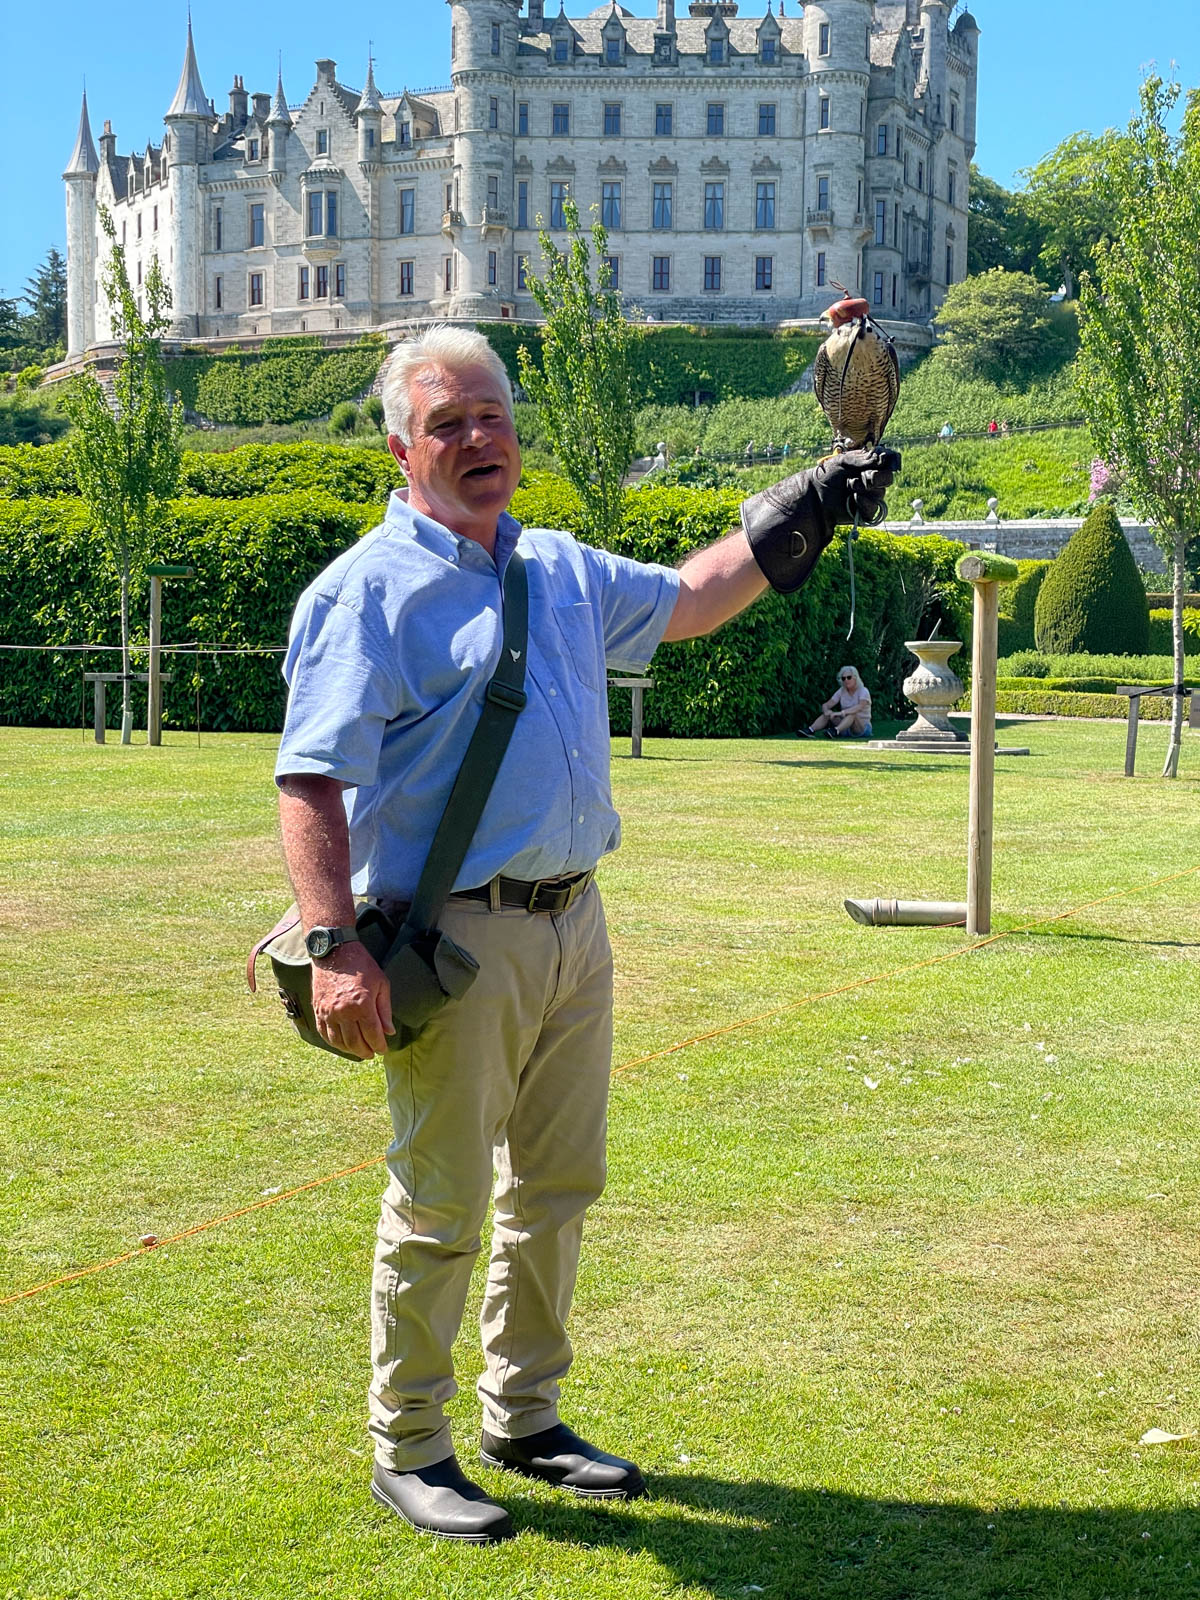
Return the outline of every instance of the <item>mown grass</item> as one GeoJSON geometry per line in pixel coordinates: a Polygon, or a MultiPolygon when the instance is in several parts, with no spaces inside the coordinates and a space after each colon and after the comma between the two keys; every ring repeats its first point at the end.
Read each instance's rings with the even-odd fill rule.
{"type": "MultiPolygon", "coordinates": [[[[1198,995],[1200,873],[1146,886],[1200,862],[1195,815],[1200,746],[1188,740],[1179,783],[1122,779],[1119,729],[1030,723],[1018,730],[1034,755],[998,763],[996,923],[1009,936],[974,953],[905,972],[965,948],[961,931],[859,929],[841,911],[844,894],[958,897],[964,880],[966,765],[824,743],[648,741],[641,763],[618,741],[613,775],[627,840],[602,873],[620,976],[609,1190],[589,1223],[565,1416],[648,1469],[653,1497],[630,1507],[588,1507],[481,1471],[521,1529],[513,1544],[481,1552],[419,1541],[366,1497],[366,1300],[380,1169],[339,1180],[2,1310],[5,1377],[0,1424],[0,1594],[28,1600],[297,1596],[672,1600],[756,1593],[835,1600],[1188,1599],[1197,1592],[1196,1442],[1138,1447],[1147,1427],[1189,1434],[1197,1427],[1198,995]],[[761,1020],[636,1064],[674,1044],[754,1016],[761,1020]],[[889,972],[902,974],[806,1006],[803,999],[889,972]],[[1030,922],[1133,888],[1062,921],[1030,922]]],[[[238,971],[245,949],[286,900],[274,835],[271,739],[227,736],[103,750],[66,732],[1,729],[4,980],[0,1060],[3,1283],[16,1290],[380,1154],[387,1137],[378,1070],[294,1046],[270,1000],[246,995],[238,971]]],[[[463,1461],[473,1460],[475,1339],[467,1328],[452,1416],[463,1461]]],[[[1147,771],[1162,758],[1163,731],[1143,729],[1147,771]]]]}

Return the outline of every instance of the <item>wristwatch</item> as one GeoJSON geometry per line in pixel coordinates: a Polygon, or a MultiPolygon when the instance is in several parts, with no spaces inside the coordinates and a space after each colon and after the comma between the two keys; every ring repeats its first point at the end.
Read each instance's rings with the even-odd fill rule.
{"type": "Polygon", "coordinates": [[[352,926],[334,927],[315,925],[305,935],[305,945],[311,959],[318,960],[328,956],[337,947],[346,943],[357,941],[359,937],[356,927],[352,926]]]}

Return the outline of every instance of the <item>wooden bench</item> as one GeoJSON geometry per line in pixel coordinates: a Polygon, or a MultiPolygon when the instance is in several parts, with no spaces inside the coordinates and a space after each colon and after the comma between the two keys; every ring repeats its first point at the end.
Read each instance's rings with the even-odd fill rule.
{"type": "MultiPolygon", "coordinates": [[[[1174,686],[1160,686],[1142,684],[1116,687],[1115,693],[1128,696],[1130,701],[1128,716],[1124,776],[1134,776],[1141,698],[1175,694],[1174,686]]],[[[1188,726],[1193,729],[1200,728],[1200,687],[1183,685],[1183,693],[1190,698],[1188,726]]]]}
{"type": "Polygon", "coordinates": [[[640,758],[642,754],[643,700],[645,690],[653,688],[653,680],[646,678],[608,678],[608,688],[630,690],[632,695],[632,714],[631,723],[632,745],[631,757],[640,758]]]}
{"type": "MultiPolygon", "coordinates": [[[[84,682],[93,684],[94,702],[94,736],[96,744],[104,744],[106,731],[106,696],[108,683],[124,683],[126,677],[120,673],[84,673],[84,682]]],[[[149,684],[150,680],[150,673],[130,673],[129,681],[149,684]]],[[[171,675],[161,675],[159,681],[164,684],[172,681],[171,675]]]]}

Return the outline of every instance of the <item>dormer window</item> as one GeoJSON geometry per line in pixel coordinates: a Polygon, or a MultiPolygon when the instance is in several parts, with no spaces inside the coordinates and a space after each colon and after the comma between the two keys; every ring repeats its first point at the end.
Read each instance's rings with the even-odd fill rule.
{"type": "Polygon", "coordinates": [[[763,65],[775,65],[778,59],[777,50],[778,40],[773,36],[766,36],[760,42],[760,58],[763,65]]]}
{"type": "Polygon", "coordinates": [[[247,160],[251,162],[257,162],[260,158],[260,141],[256,138],[252,138],[247,140],[247,160]]]}
{"type": "Polygon", "coordinates": [[[724,36],[718,35],[709,38],[708,42],[707,59],[710,65],[721,65],[726,63],[726,42],[724,36]]]}
{"type": "MultiPolygon", "coordinates": [[[[316,155],[324,155],[328,154],[329,144],[329,139],[328,130],[321,129],[316,132],[316,155]]],[[[256,150],[257,145],[257,141],[251,141],[256,150]]],[[[256,159],[256,156],[251,158],[256,159]]]]}
{"type": "Polygon", "coordinates": [[[605,59],[608,64],[619,64],[621,60],[621,40],[619,36],[611,36],[605,39],[605,59]]]}
{"type": "Polygon", "coordinates": [[[412,126],[410,121],[405,120],[400,122],[399,127],[399,142],[402,147],[407,147],[411,146],[412,140],[412,126]]]}
{"type": "Polygon", "coordinates": [[[556,63],[566,63],[569,58],[569,42],[567,38],[561,36],[554,39],[553,58],[556,63]]]}

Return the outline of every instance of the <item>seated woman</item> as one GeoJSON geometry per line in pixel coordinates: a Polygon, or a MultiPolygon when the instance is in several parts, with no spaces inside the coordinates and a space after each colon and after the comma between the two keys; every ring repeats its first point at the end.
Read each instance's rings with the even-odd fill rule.
{"type": "Polygon", "coordinates": [[[821,713],[808,727],[798,730],[801,738],[814,738],[824,729],[827,737],[870,737],[872,732],[871,717],[871,696],[854,666],[845,666],[839,670],[839,686],[833,696],[822,705],[821,713]]]}

